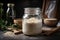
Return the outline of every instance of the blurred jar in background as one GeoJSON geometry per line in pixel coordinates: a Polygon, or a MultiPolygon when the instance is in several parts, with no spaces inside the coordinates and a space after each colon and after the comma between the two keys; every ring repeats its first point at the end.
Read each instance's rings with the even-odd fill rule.
{"type": "Polygon", "coordinates": [[[8,3],[7,6],[8,6],[6,14],[6,24],[9,26],[13,24],[13,21],[16,16],[14,8],[14,4],[12,3],[8,3]]]}

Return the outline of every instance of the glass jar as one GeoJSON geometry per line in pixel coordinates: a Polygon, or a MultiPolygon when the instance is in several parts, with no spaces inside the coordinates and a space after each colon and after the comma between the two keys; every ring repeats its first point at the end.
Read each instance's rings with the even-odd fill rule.
{"type": "Polygon", "coordinates": [[[41,13],[40,8],[25,8],[25,13],[23,17],[22,28],[23,34],[28,35],[36,35],[41,33],[42,32],[41,28],[42,30],[42,20],[41,15],[40,11],[41,13]]]}
{"type": "Polygon", "coordinates": [[[13,20],[14,20],[16,16],[15,12],[14,7],[15,4],[11,3],[8,3],[7,6],[8,7],[7,10],[6,15],[6,19],[7,23],[6,24],[7,26],[11,26],[13,24],[13,20]]]}

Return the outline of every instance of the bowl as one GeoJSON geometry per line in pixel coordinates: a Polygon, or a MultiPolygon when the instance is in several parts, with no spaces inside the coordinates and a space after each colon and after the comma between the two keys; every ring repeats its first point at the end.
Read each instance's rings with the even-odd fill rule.
{"type": "Polygon", "coordinates": [[[44,24],[48,26],[56,26],[58,21],[56,18],[47,18],[45,19],[44,20],[44,24]]]}
{"type": "Polygon", "coordinates": [[[19,26],[21,29],[22,27],[22,19],[14,19],[14,24],[20,25],[19,26]]]}

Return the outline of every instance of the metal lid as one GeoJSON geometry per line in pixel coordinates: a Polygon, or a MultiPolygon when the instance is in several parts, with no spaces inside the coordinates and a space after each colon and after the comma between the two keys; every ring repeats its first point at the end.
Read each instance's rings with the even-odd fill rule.
{"type": "Polygon", "coordinates": [[[39,14],[40,12],[40,8],[23,8],[26,10],[23,12],[27,13],[34,14],[39,14]]]}
{"type": "Polygon", "coordinates": [[[8,7],[13,6],[15,5],[12,3],[8,3],[7,5],[8,7]]]}

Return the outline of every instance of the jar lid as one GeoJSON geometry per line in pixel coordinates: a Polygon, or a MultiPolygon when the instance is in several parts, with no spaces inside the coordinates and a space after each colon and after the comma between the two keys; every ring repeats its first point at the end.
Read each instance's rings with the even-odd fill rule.
{"type": "Polygon", "coordinates": [[[26,10],[24,12],[28,14],[28,13],[33,14],[39,14],[40,12],[40,8],[23,8],[26,10]]]}

